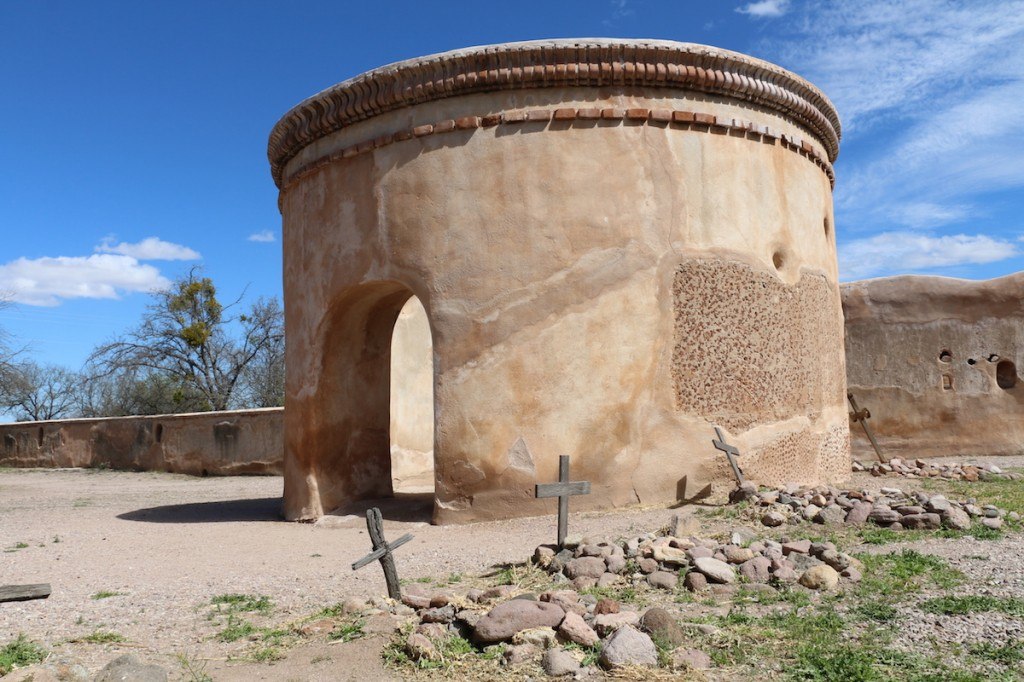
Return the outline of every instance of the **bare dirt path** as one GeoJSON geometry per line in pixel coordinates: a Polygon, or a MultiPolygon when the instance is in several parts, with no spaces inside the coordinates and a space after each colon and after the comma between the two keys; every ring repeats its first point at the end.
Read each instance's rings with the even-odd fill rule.
{"type": "MultiPolygon", "coordinates": [[[[370,596],[384,593],[382,574],[376,564],[353,573],[349,565],[371,549],[364,522],[359,516],[333,518],[321,526],[283,522],[278,515],[282,482],[278,477],[197,478],[159,473],[136,473],[90,470],[0,470],[0,580],[2,584],[51,582],[54,594],[47,600],[0,604],[0,643],[23,633],[58,654],[66,652],[93,673],[121,652],[130,652],[172,670],[180,667],[176,654],[217,661],[239,654],[247,642],[223,643],[210,640],[220,626],[208,619],[210,599],[218,595],[238,593],[268,596],[272,600],[274,624],[299,619],[349,596],[370,596]],[[66,643],[98,632],[120,633],[128,642],[103,644],[66,643]],[[116,592],[116,597],[92,598],[104,592],[116,592]]],[[[444,527],[428,525],[428,508],[414,501],[383,505],[386,536],[393,538],[410,531],[416,538],[396,552],[401,578],[487,573],[503,562],[522,562],[538,543],[555,539],[554,517],[444,527]]],[[[667,524],[672,511],[656,510],[574,515],[570,532],[626,535],[631,528],[647,530],[667,524]]],[[[374,650],[372,675],[387,679],[374,650]]],[[[279,679],[280,669],[254,679],[279,679]]],[[[330,667],[323,674],[338,680],[339,671],[330,667]]],[[[351,657],[368,647],[352,643],[351,657]]],[[[295,679],[318,679],[311,671],[295,679]]],[[[215,679],[231,679],[225,668],[215,679]]]]}

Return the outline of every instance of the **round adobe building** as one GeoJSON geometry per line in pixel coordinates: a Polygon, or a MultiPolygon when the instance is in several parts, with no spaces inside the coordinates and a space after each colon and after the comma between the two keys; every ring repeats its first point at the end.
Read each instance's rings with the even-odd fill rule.
{"type": "Polygon", "coordinates": [[[467,49],[391,64],[333,86],[297,105],[273,128],[268,150],[283,219],[286,328],[285,514],[288,519],[313,519],[350,501],[391,494],[389,423],[391,333],[401,309],[415,295],[426,310],[433,347],[434,521],[444,523],[549,513],[556,502],[534,499],[534,484],[556,480],[559,455],[571,455],[571,479],[591,481],[591,495],[572,498],[574,510],[690,500],[733,482],[727,461],[711,444],[716,424],[741,451],[745,476],[764,483],[837,481],[848,475],[850,465],[843,337],[832,207],[833,171],[840,135],[838,114],[825,96],[806,81],[772,64],[716,48],[676,42],[587,39],[517,43],[467,49]]]}

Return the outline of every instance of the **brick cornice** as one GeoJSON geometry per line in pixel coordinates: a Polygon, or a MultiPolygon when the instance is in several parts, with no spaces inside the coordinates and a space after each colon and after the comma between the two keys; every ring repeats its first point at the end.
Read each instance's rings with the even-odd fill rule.
{"type": "Polygon", "coordinates": [[[466,49],[401,62],[376,69],[322,91],[291,109],[275,126],[270,135],[268,153],[275,182],[281,187],[284,166],[306,145],[357,122],[407,106],[468,94],[517,89],[560,87],[623,87],[672,88],[725,96],[755,103],[783,114],[813,134],[825,149],[830,163],[838,154],[841,127],[835,108],[824,94],[805,80],[777,66],[741,54],[707,46],[667,41],[636,41],[601,39],[518,42],[466,49]]]}

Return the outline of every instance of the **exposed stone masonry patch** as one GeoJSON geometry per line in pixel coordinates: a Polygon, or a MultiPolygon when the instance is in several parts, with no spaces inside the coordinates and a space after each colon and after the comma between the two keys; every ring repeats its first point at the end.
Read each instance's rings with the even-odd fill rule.
{"type": "Polygon", "coordinates": [[[608,123],[646,124],[658,127],[701,132],[722,132],[771,145],[776,145],[802,156],[818,166],[826,175],[833,189],[835,184],[834,170],[829,160],[821,155],[815,147],[801,137],[779,131],[771,127],[736,118],[676,109],[616,108],[557,108],[519,110],[481,116],[468,116],[419,125],[356,143],[304,165],[282,181],[282,191],[303,177],[338,160],[350,158],[398,142],[452,132],[531,122],[547,123],[553,121],[558,125],[567,125],[583,128],[593,128],[598,120],[608,123]]]}
{"type": "MultiPolygon", "coordinates": [[[[760,271],[747,264],[698,258],[682,263],[676,273],[673,288],[675,316],[675,330],[672,368],[678,411],[701,415],[731,430],[743,431],[757,423],[783,421],[800,412],[815,420],[823,406],[840,403],[843,390],[841,326],[835,322],[839,309],[838,295],[824,276],[804,272],[796,285],[790,287],[766,270],[760,271]]],[[[807,452],[810,444],[794,445],[796,451],[807,452]]],[[[784,445],[782,455],[793,448],[784,445]]]]}

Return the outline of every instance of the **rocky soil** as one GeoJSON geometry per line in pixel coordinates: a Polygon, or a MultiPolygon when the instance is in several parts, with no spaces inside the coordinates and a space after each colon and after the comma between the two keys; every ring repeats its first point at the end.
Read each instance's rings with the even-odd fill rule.
{"type": "MultiPolygon", "coordinates": [[[[963,679],[1016,679],[1022,674],[1024,617],[1024,540],[1018,530],[1015,480],[956,482],[905,477],[891,483],[863,471],[842,489],[758,491],[733,505],[704,507],[693,517],[663,509],[573,515],[570,529],[577,539],[568,555],[542,543],[554,535],[554,517],[452,527],[431,527],[416,500],[382,505],[389,539],[410,531],[417,537],[396,552],[405,603],[387,601],[378,565],[351,572],[350,563],[370,550],[361,516],[333,516],[317,526],[285,523],[276,519],[280,478],[207,478],[97,471],[4,471],[0,474],[0,583],[50,582],[55,590],[49,600],[0,604],[0,647],[22,634],[49,652],[46,661],[10,674],[6,679],[93,679],[122,654],[133,654],[139,666],[156,665],[175,680],[400,679],[416,676],[522,679],[560,672],[576,677],[691,677],[695,679],[809,679],[798,671],[821,652],[793,645],[816,637],[798,629],[802,620],[823,632],[839,622],[853,643],[885,630],[889,649],[906,654],[902,669],[871,659],[883,679],[910,679],[929,666],[949,676],[957,656],[967,662],[963,679]],[[863,502],[893,510],[900,520],[877,514],[863,525],[847,523],[846,515],[863,502]],[[772,512],[784,517],[775,527],[762,522],[772,512]],[[886,589],[898,593],[881,601],[871,594],[886,589]],[[902,530],[906,516],[926,516],[902,530]],[[999,528],[984,527],[986,518],[1002,521],[999,528]],[[814,568],[821,581],[802,580],[814,568]]],[[[1024,461],[1002,459],[967,463],[1015,472],[1024,461]]],[[[866,644],[850,651],[851,661],[874,655],[866,644]]]]}

